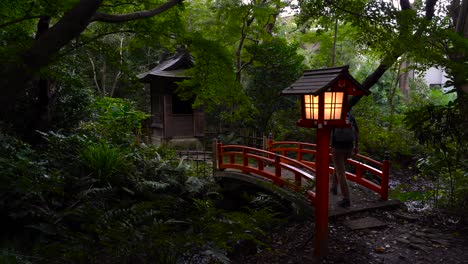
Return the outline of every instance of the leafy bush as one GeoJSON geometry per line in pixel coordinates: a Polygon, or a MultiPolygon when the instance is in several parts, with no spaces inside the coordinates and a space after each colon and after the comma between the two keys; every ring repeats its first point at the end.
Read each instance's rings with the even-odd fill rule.
{"type": "Polygon", "coordinates": [[[458,208],[462,208],[468,206],[468,195],[466,184],[468,182],[466,150],[468,152],[468,144],[466,126],[464,122],[466,113],[462,113],[455,102],[451,102],[446,105],[435,105],[430,103],[418,108],[412,109],[407,112],[405,121],[408,126],[415,134],[420,143],[425,145],[427,149],[420,158],[418,162],[418,167],[423,175],[435,182],[434,201],[440,205],[458,208]]]}
{"type": "Polygon", "coordinates": [[[115,182],[110,178],[120,173],[121,174],[125,173],[126,167],[125,157],[122,154],[122,150],[113,147],[106,143],[102,142],[100,144],[92,145],[86,147],[81,153],[81,158],[85,167],[89,169],[102,183],[109,182],[115,182]]]}
{"type": "Polygon", "coordinates": [[[150,116],[149,115],[138,110],[136,108],[132,102],[117,98],[104,97],[95,101],[93,108],[93,115],[90,121],[84,122],[81,125],[82,133],[95,138],[95,141],[106,140],[113,144],[120,145],[129,146],[137,142],[136,136],[140,135],[143,121],[150,116]]]}
{"type": "Polygon", "coordinates": [[[4,258],[21,264],[30,261],[36,263],[152,263],[155,258],[161,263],[174,263],[197,259],[201,261],[227,261],[227,256],[242,240],[260,244],[266,228],[272,228],[277,221],[277,214],[264,204],[237,212],[227,212],[214,206],[221,197],[218,186],[212,177],[202,174],[188,163],[176,158],[175,152],[164,146],[159,148],[145,145],[135,145],[131,148],[117,147],[105,142],[94,143],[90,137],[73,135],[67,136],[51,132],[42,134],[47,140],[47,152],[42,148],[40,153],[14,138],[5,136],[0,137],[1,148],[0,165],[2,172],[2,196],[1,205],[3,234],[9,234],[17,239],[2,242],[12,245],[14,254],[6,254],[4,258]],[[23,261],[16,257],[22,254],[30,256],[23,261]]]}
{"type": "MultiPolygon", "coordinates": [[[[56,93],[54,96],[55,99],[52,104],[53,108],[51,112],[52,127],[54,130],[65,131],[69,132],[76,128],[79,124],[80,121],[86,119],[91,113],[92,108],[90,107],[95,101],[92,90],[90,88],[84,87],[73,81],[76,85],[58,85],[56,93]]],[[[68,80],[68,82],[72,82],[72,80],[68,80]]]]}
{"type": "Polygon", "coordinates": [[[53,221],[57,220],[54,210],[61,205],[58,201],[63,199],[63,190],[61,187],[63,180],[58,173],[47,169],[49,163],[43,156],[28,145],[10,136],[0,133],[0,218],[2,239],[12,237],[13,239],[7,242],[9,246],[19,245],[20,249],[29,248],[33,246],[37,238],[37,231],[32,225],[36,224],[40,225],[44,220],[53,221]]]}
{"type": "Polygon", "coordinates": [[[379,159],[383,159],[384,154],[387,150],[390,153],[392,160],[398,162],[413,154],[422,150],[418,144],[414,144],[412,138],[413,132],[409,130],[403,124],[404,114],[395,113],[391,115],[375,102],[374,98],[369,96],[361,99],[360,103],[353,108],[353,114],[356,118],[359,128],[359,142],[360,152],[379,159]]]}
{"type": "Polygon", "coordinates": [[[197,167],[177,157],[175,150],[165,145],[158,147],[137,143],[141,121],[148,116],[136,110],[131,103],[119,99],[105,98],[96,102],[91,110],[95,114],[76,129],[63,129],[69,134],[63,134],[53,131],[40,133],[46,141],[34,148],[12,137],[0,133],[0,187],[1,193],[0,208],[3,237],[0,242],[11,245],[12,250],[0,257],[9,261],[43,263],[153,263],[156,258],[159,263],[179,263],[190,259],[226,261],[228,254],[241,239],[260,243],[259,237],[264,233],[263,228],[275,223],[276,213],[265,208],[257,208],[240,212],[227,212],[213,206],[220,197],[219,187],[210,175],[208,165],[197,167]],[[22,254],[30,257],[19,259],[22,254]]]}

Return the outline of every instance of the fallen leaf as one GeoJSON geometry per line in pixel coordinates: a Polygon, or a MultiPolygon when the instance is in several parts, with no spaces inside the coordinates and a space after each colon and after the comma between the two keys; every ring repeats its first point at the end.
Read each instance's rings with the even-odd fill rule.
{"type": "Polygon", "coordinates": [[[384,253],[385,252],[385,248],[381,247],[379,247],[374,250],[378,253],[384,253]]]}

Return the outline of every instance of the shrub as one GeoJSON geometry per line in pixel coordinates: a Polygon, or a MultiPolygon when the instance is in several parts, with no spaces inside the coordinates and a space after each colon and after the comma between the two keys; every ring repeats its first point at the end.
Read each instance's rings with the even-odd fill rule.
{"type": "Polygon", "coordinates": [[[96,141],[102,140],[110,142],[117,145],[129,146],[137,142],[137,136],[141,134],[142,123],[149,115],[136,109],[134,103],[118,98],[106,97],[96,100],[93,106],[93,114],[91,120],[81,124],[81,132],[84,133],[96,141]]]}
{"type": "Polygon", "coordinates": [[[92,145],[88,146],[82,151],[80,156],[83,163],[85,167],[89,169],[89,171],[99,179],[101,183],[110,182],[115,182],[113,177],[120,174],[124,174],[127,166],[125,159],[125,157],[121,154],[122,150],[113,147],[106,143],[102,142],[100,144],[92,145]]]}
{"type": "Polygon", "coordinates": [[[468,192],[466,186],[468,174],[466,172],[468,168],[466,154],[468,150],[468,144],[466,126],[464,122],[466,113],[462,113],[454,102],[451,102],[446,105],[435,105],[430,103],[418,108],[412,109],[407,112],[405,121],[407,125],[415,134],[420,143],[426,147],[426,151],[421,156],[418,162],[418,167],[423,175],[427,178],[431,179],[435,184],[434,201],[440,205],[454,208],[467,207],[467,202],[468,192]]]}

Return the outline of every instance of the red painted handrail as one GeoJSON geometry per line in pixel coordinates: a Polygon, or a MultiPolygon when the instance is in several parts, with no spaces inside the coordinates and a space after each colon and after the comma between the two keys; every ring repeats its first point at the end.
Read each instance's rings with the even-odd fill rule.
{"type": "MultiPolygon", "coordinates": [[[[387,154],[383,162],[379,162],[363,155],[357,154],[352,159],[348,159],[347,163],[354,166],[356,173],[346,172],[346,177],[350,180],[359,184],[379,194],[382,200],[388,200],[388,195],[389,173],[390,163],[387,154]],[[380,178],[380,185],[377,184],[363,177],[365,172],[368,172],[380,178]]],[[[270,139],[267,144],[267,150],[276,153],[280,153],[285,156],[292,154],[296,154],[296,160],[315,168],[315,159],[309,160],[304,159],[304,154],[311,154],[316,155],[316,144],[299,142],[279,141],[275,142],[270,139]]],[[[330,168],[330,173],[333,173],[334,169],[331,165],[330,168]]]]}
{"type": "MultiPolygon", "coordinates": [[[[303,181],[308,182],[315,183],[315,169],[304,163],[279,154],[255,148],[238,145],[223,145],[219,142],[216,147],[217,151],[217,167],[219,170],[232,169],[239,170],[246,174],[254,174],[269,179],[276,185],[290,187],[297,191],[301,191],[304,185],[303,181]],[[283,170],[287,171],[284,174],[283,170]]],[[[315,192],[312,190],[304,190],[311,203],[315,205],[315,192]]]]}

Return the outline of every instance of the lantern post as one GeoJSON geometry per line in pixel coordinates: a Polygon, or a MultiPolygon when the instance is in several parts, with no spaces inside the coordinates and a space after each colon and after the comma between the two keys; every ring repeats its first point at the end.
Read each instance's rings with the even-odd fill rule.
{"type": "Polygon", "coordinates": [[[316,176],[315,223],[315,246],[314,255],[320,257],[328,255],[328,208],[329,194],[330,134],[332,128],[351,126],[346,121],[346,116],[348,109],[348,95],[359,95],[368,93],[362,87],[348,72],[348,66],[332,68],[314,70],[306,70],[301,78],[289,87],[282,91],[282,95],[299,95],[301,102],[301,119],[295,123],[298,126],[312,128],[316,128],[316,176]]]}

